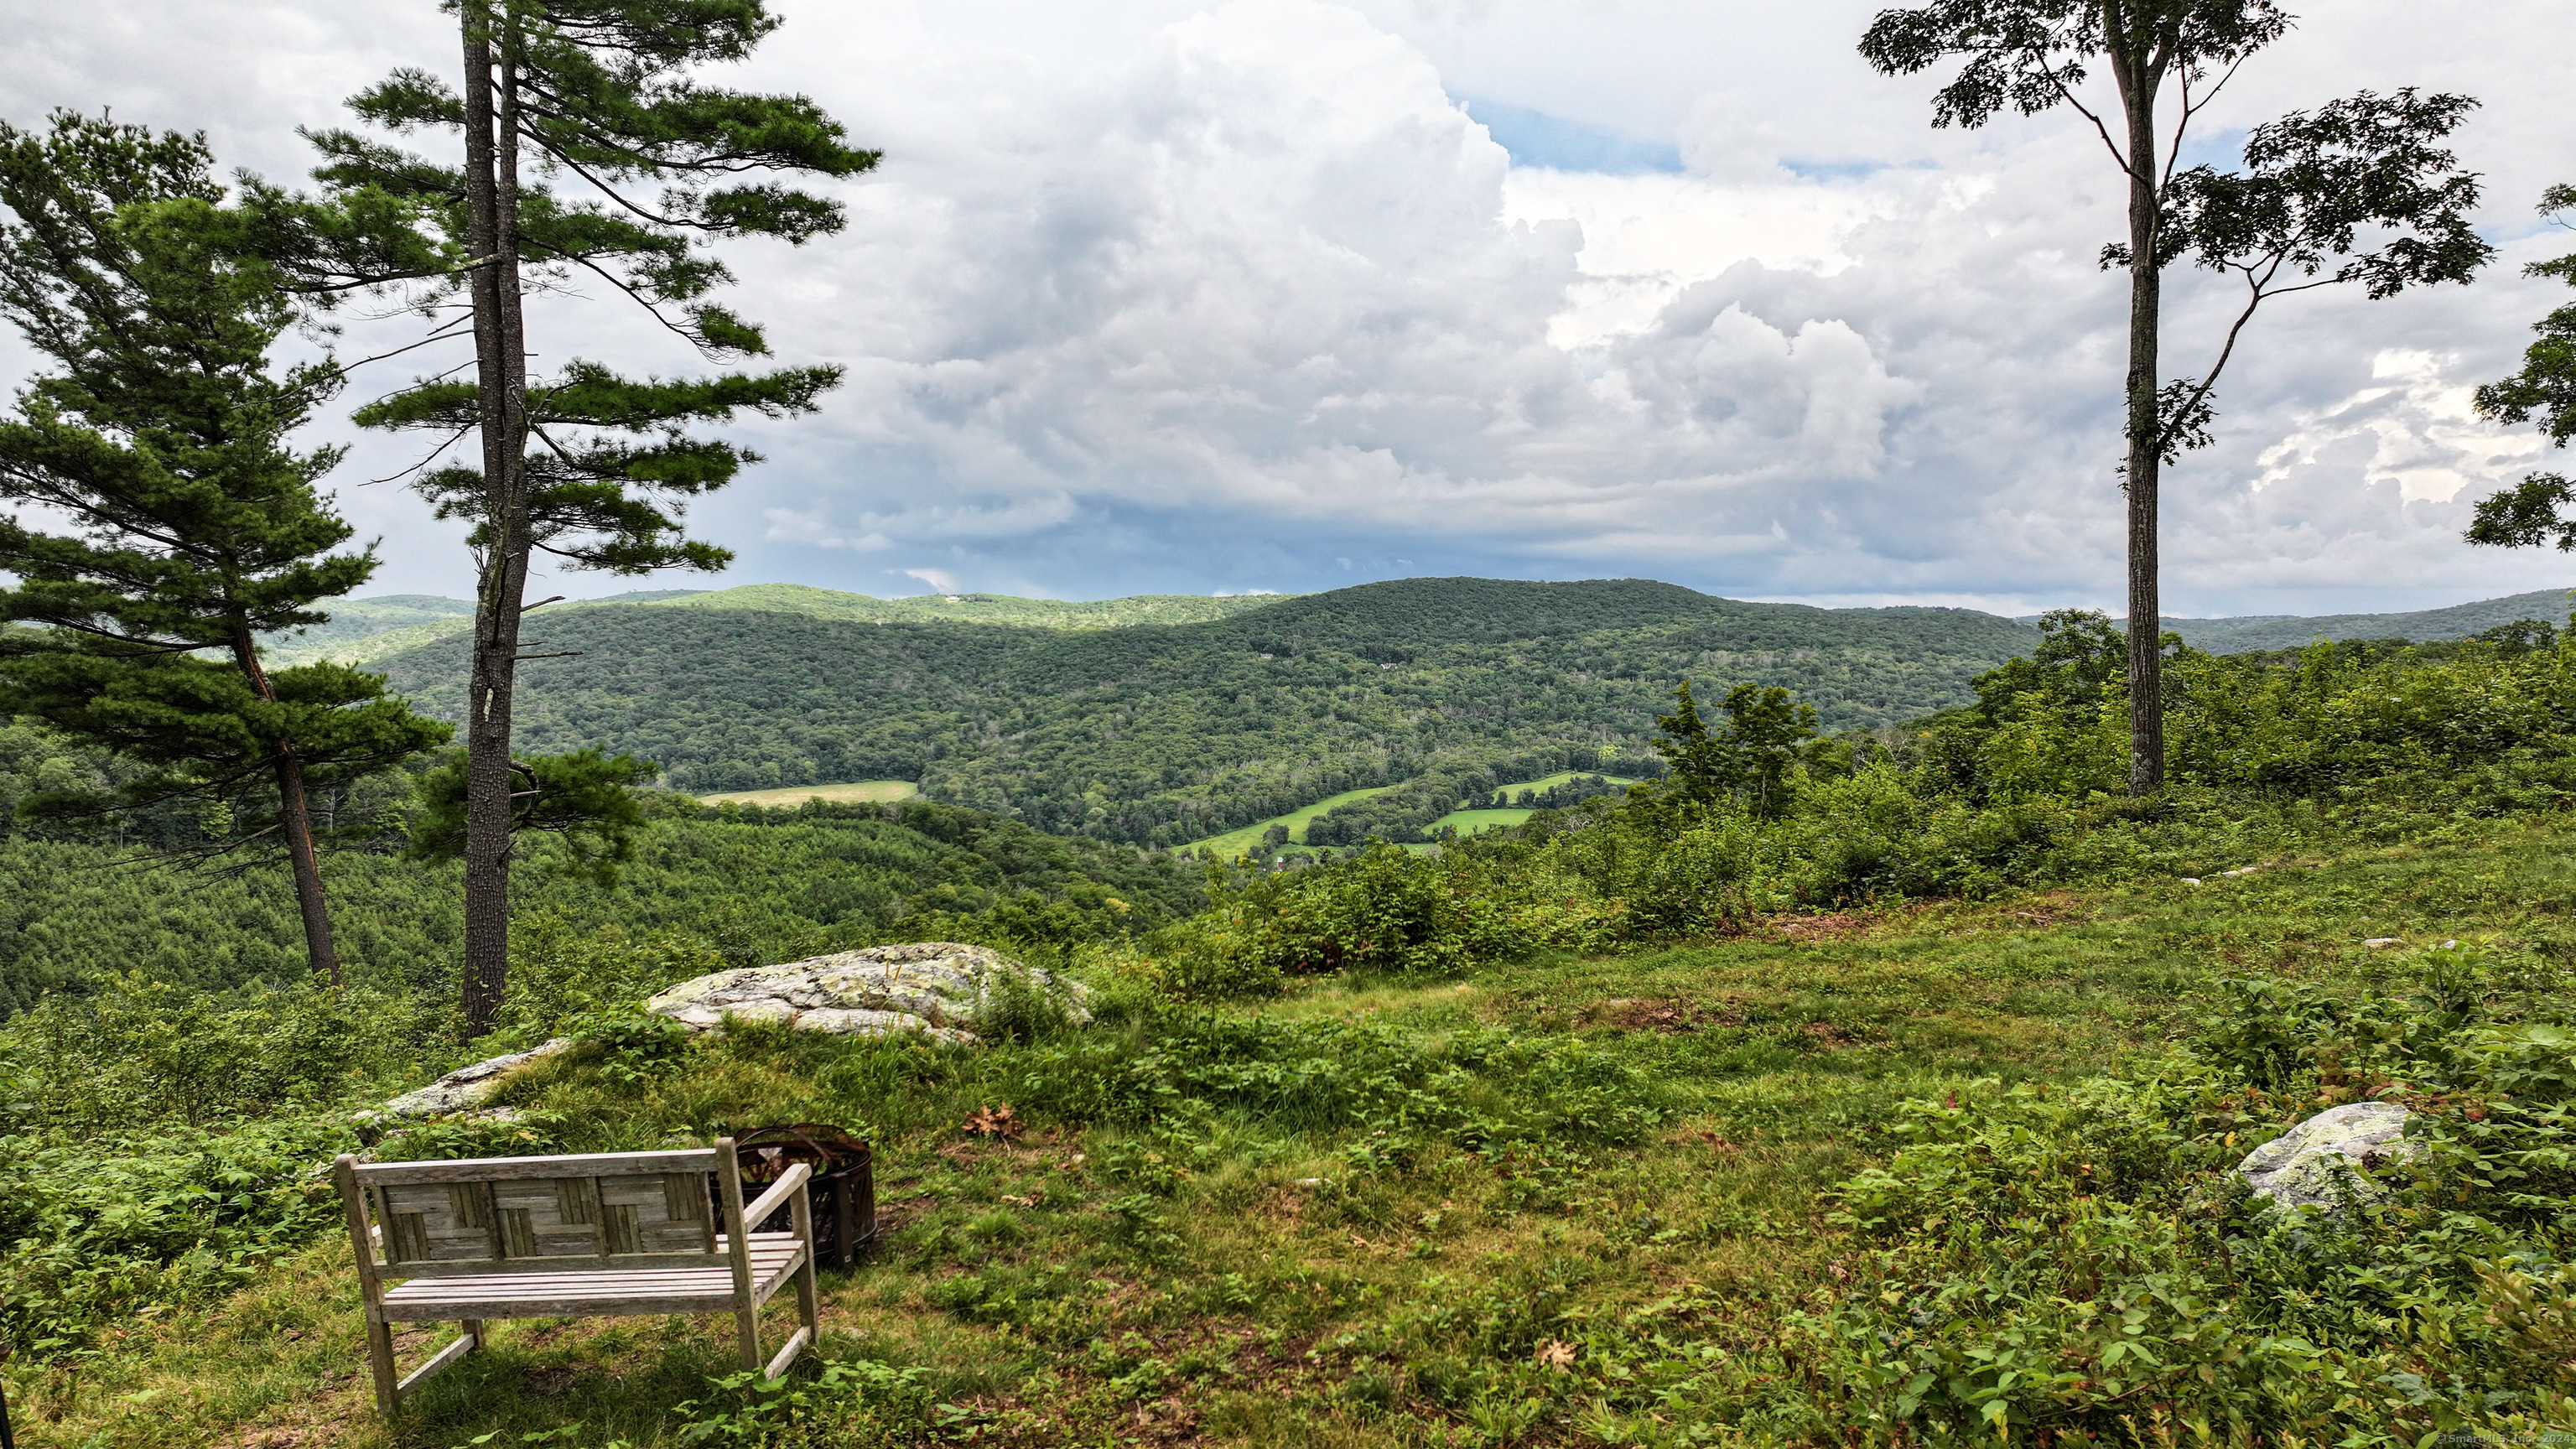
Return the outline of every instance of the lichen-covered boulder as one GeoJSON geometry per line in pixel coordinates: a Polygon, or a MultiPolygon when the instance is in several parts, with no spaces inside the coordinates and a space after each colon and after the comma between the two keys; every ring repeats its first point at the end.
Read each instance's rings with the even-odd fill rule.
{"type": "MultiPolygon", "coordinates": [[[[2254,1192],[2285,1208],[2308,1206],[2331,1208],[2338,1202],[2335,1178],[2375,1159],[2410,1158],[2423,1152],[2422,1144],[2404,1139],[2402,1133],[2410,1114],[2404,1106],[2383,1102],[2358,1102],[2335,1107],[2305,1120],[2281,1136],[2251,1151],[2237,1169],[2254,1192]]],[[[2369,1188],[2354,1178],[2357,1189],[2367,1197],[2369,1188]]]]}
{"type": "Polygon", "coordinates": [[[970,1044],[1000,990],[1013,980],[1049,997],[1076,1023],[1088,1023],[1087,988],[982,947],[952,943],[920,943],[869,948],[778,965],[716,972],[676,985],[647,1001],[647,1010],[701,1031],[716,1027],[728,1016],[745,1021],[779,1022],[795,1029],[850,1035],[879,1036],[911,1033],[951,1044],[970,1044]]]}
{"type": "Polygon", "coordinates": [[[390,1100],[382,1108],[361,1115],[364,1121],[398,1118],[409,1119],[445,1115],[477,1108],[498,1092],[508,1072],[563,1051],[575,1044],[569,1038],[556,1038],[530,1050],[491,1058],[459,1069],[426,1086],[390,1100]]]}

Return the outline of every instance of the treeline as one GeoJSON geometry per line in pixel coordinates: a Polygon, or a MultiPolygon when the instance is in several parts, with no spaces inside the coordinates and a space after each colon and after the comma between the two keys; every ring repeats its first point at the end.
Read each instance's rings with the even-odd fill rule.
{"type": "MultiPolygon", "coordinates": [[[[1501,809],[1514,808],[1550,810],[1562,810],[1595,798],[1615,793],[1623,787],[1599,774],[1579,776],[1541,789],[1524,788],[1516,790],[1508,787],[1497,790],[1489,803],[1489,808],[1501,809]]],[[[1645,762],[1657,767],[1635,769],[1636,774],[1659,774],[1659,762],[1645,762]]]]}
{"type": "Polygon", "coordinates": [[[1660,781],[1417,856],[1386,846],[1246,879],[1163,949],[1211,981],[1238,987],[1292,972],[1368,962],[1417,966],[1734,931],[1769,913],[2132,877],[2201,878],[2330,841],[2398,840],[2476,819],[2576,806],[2576,636],[2520,629],[2433,647],[2321,643],[2292,655],[2209,656],[2171,642],[2164,672],[2169,790],[2146,800],[2126,794],[2125,639],[2101,615],[2051,614],[2040,649],[1976,679],[1977,702],[1895,736],[1799,734],[1794,715],[1749,698],[1704,717],[1700,734],[1658,741],[1674,768],[1660,781]]]}
{"type": "MultiPolygon", "coordinates": [[[[684,932],[714,943],[731,964],[760,964],[901,936],[1006,937],[1041,948],[1161,924],[1196,911],[1204,897],[1197,877],[1168,857],[1095,840],[1049,836],[1020,823],[937,803],[810,805],[794,810],[702,809],[682,798],[656,793],[633,860],[614,886],[532,868],[517,915],[572,931],[684,932]]],[[[44,990],[84,991],[109,976],[130,971],[211,995],[292,985],[308,973],[292,887],[278,872],[211,873],[156,864],[138,842],[20,835],[0,840],[0,1015],[31,1006],[44,990]]],[[[400,818],[388,821],[388,852],[332,855],[325,871],[351,977],[382,989],[447,996],[463,930],[459,867],[399,860],[400,818]]]]}
{"type": "MultiPolygon", "coordinates": [[[[1815,704],[1831,730],[1884,726],[1971,701],[1969,680],[2035,643],[2027,627],[1962,609],[1833,610],[1732,602],[1645,580],[1559,584],[1433,578],[1305,596],[1211,623],[1081,633],[829,620],[725,610],[594,607],[558,615],[541,631],[547,650],[577,654],[529,663],[517,707],[522,740],[534,751],[596,746],[658,761],[673,788],[707,792],[877,778],[917,780],[927,795],[1047,829],[1145,845],[1177,845],[1290,811],[1331,794],[1407,781],[1461,761],[1486,762],[1541,750],[1591,750],[1601,759],[1642,755],[1674,678],[1783,684],[1815,704]]],[[[451,639],[383,660],[396,686],[440,718],[461,717],[463,645],[451,639]]]]}

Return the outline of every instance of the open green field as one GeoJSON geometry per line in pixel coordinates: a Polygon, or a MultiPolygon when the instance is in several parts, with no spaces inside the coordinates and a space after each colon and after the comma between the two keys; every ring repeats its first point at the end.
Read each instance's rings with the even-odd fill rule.
{"type": "MultiPolygon", "coordinates": [[[[1397,786],[1366,788],[1337,794],[1294,811],[1182,846],[1204,857],[1230,858],[1256,848],[1271,825],[1286,825],[1292,842],[1303,844],[1308,823],[1342,805],[1378,796],[1397,786]]],[[[1462,835],[1524,822],[1532,812],[1526,809],[1479,810],[1456,811],[1436,822],[1434,828],[1454,824],[1462,835]]],[[[1595,772],[1568,771],[1505,787],[1515,794],[1522,789],[1543,790],[1595,772]]],[[[1622,786],[1633,782],[1621,777],[1605,777],[1622,786]]]]}
{"type": "Polygon", "coordinates": [[[1534,812],[1527,809],[1473,809],[1454,811],[1434,822],[1429,828],[1434,831],[1452,827],[1462,836],[1478,834],[1487,830],[1516,826],[1524,822],[1534,812]]]}
{"type": "MultiPolygon", "coordinates": [[[[1478,834],[1488,830],[1519,826],[1534,812],[1523,808],[1499,809],[1472,809],[1455,811],[1434,821],[1429,829],[1435,832],[1444,828],[1453,828],[1462,836],[1478,834]]],[[[1545,790],[1597,772],[1565,771],[1534,781],[1503,787],[1515,799],[1521,790],[1545,790]]],[[[1603,776],[1614,785],[1625,786],[1635,782],[1625,777],[1603,776]]]]}
{"type": "Polygon", "coordinates": [[[799,806],[809,799],[819,799],[829,803],[884,803],[916,797],[920,792],[916,783],[902,780],[876,780],[700,795],[695,798],[708,805],[732,803],[770,808],[799,806]]]}
{"type": "Polygon", "coordinates": [[[1230,858],[1256,848],[1272,825],[1287,825],[1291,842],[1303,843],[1306,826],[1315,819],[1339,806],[1384,794],[1395,786],[1381,786],[1342,792],[1291,812],[1179,847],[1196,852],[1202,857],[1230,858]]]}
{"type": "MultiPolygon", "coordinates": [[[[337,1231],[282,1252],[256,1282],[204,1311],[135,1321],[76,1367],[6,1369],[22,1441],[32,1446],[276,1445],[440,1449],[465,1443],[672,1446],[688,1443],[1364,1446],[1847,1442],[1791,1349],[1867,1253],[1832,1217],[1828,1186],[1888,1157],[1900,1099],[1963,1100],[2020,1081],[2050,1088],[2130,1067],[2195,1025],[2223,972],[2297,984],[2399,979],[2415,947],[2452,939],[2495,946],[2564,940],[2576,908],[2576,824],[2479,823],[2451,841],[2267,860],[2249,877],[2020,894],[1892,911],[1778,918],[1756,934],[1667,949],[1492,966],[1455,979],[1323,976],[1275,1001],[1189,1017],[1109,1004],[1098,1025],[970,1052],[743,1030],[640,1065],[585,1052],[516,1079],[506,1099],[560,1128],[567,1150],[636,1149],[761,1121],[841,1121],[876,1142],[882,1237],[856,1272],[825,1274],[823,1360],[849,1366],[764,1408],[707,1380],[732,1371],[729,1318],[545,1319],[492,1325],[491,1345],[427,1387],[392,1425],[371,1414],[348,1246],[337,1231]],[[970,1136],[968,1114],[1009,1104],[1008,1136],[970,1136]],[[1498,1146],[1544,1116],[1546,1151],[1498,1146]],[[1223,1064],[1244,1050],[1270,1063],[1268,1077],[1223,1064]]],[[[2249,1139],[2316,1108],[2285,1100],[2256,1110],[2249,1139]]],[[[446,1335],[402,1333],[406,1366],[446,1335]]]]}

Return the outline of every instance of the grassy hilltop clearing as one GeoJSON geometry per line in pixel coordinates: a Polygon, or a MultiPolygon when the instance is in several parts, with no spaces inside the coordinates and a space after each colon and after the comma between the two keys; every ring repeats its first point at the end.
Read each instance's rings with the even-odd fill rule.
{"type": "MultiPolygon", "coordinates": [[[[1573,953],[1455,973],[1334,975],[1221,1015],[1115,1006],[1109,1025],[961,1054],[740,1033],[706,1045],[593,1051],[512,1087],[525,1129],[441,1139],[434,1151],[631,1149],[769,1119],[844,1121],[877,1142],[883,1239],[856,1272],[825,1274],[823,1368],[777,1396],[730,1384],[730,1319],[543,1320],[495,1325],[494,1347],[433,1385],[396,1426],[371,1416],[348,1255],[323,1188],[283,1188],[295,1222],[232,1291],[121,1324],[84,1361],[6,1369],[30,1446],[256,1444],[421,1449],[550,1433],[575,1446],[996,1444],[1841,1444],[1895,1405],[1912,1369],[1879,1387],[1847,1339],[1907,1328],[1924,1293],[2069,1293],[2110,1320],[2028,1306],[1936,1308],[1926,1347],[2017,1349],[2057,1381],[1989,1398],[2036,1424],[2108,1423],[2098,1443],[2187,1443],[2196,1405],[2167,1406],[2210,1355],[2176,1340],[2279,1293],[2302,1253],[2285,1242],[2238,1242],[2235,1283],[2154,1235],[2195,1221],[2180,1203],[2253,1142],[2347,1088],[2319,1088],[2313,1062],[2288,1080],[2196,1087],[2163,1057],[2243,1007],[2218,982],[2248,975],[2281,990],[2408,991],[2441,941],[2469,940],[2510,962],[2517,943],[2566,940],[2576,899],[2569,829],[2557,820],[2447,841],[2270,856],[2246,879],[2003,893],[1978,903],[1794,918],[1725,939],[1608,955],[1573,953]],[[1936,1213],[1876,1186],[1902,1153],[2035,1220],[1948,1267],[1936,1213]],[[2099,1082],[2165,1072],[2202,1116],[2127,1122],[2099,1082]],[[1993,1143],[1994,1165],[1939,1157],[1942,1141],[1993,1143]],[[1006,1136],[967,1131],[978,1111],[1003,1113],[1006,1136]]],[[[2272,1348],[2221,1380],[2234,1392],[2302,1400],[2311,1435],[2260,1442],[2385,1444],[2438,1421],[2384,1379],[2272,1348]]],[[[2033,1430],[1969,1431],[2007,1359],[1957,1362],[1970,1402],[1900,1442],[2034,1443],[2033,1430]]],[[[2351,1292],[2378,1235],[2313,1244],[2311,1273],[2351,1292]]],[[[2520,1403],[2548,1392],[2545,1360],[2525,1357],[2520,1403]]],[[[2438,1349],[2390,1347],[2391,1374],[2438,1349]]],[[[407,1364],[435,1339],[403,1333],[407,1364]]]]}
{"type": "Polygon", "coordinates": [[[357,917],[347,992],[229,966],[276,926],[275,896],[160,870],[88,873],[110,846],[17,837],[11,940],[77,972],[0,1023],[0,1366],[30,1446],[650,1446],[1160,1445],[2419,1446],[2454,1432],[2514,1443],[2576,1430],[2576,867],[2576,640],[2522,631],[2451,645],[2172,659],[2167,792],[2126,798],[2118,641],[2078,627],[1974,682],[1973,704],[1885,735],[1803,743],[1736,732],[1663,777],[1424,852],[1364,845],[1288,869],[1209,868],[927,802],[701,810],[666,801],[626,884],[531,895],[496,1035],[458,1040],[450,941],[394,933],[453,906],[453,878],[382,855],[336,862],[335,894],[357,917]],[[508,1117],[436,1120],[371,1149],[407,1159],[651,1148],[774,1121],[837,1121],[877,1144],[884,1235],[856,1272],[830,1277],[819,1362],[774,1391],[733,1376],[724,1320],[518,1321],[389,1424],[368,1415],[350,1264],[319,1162],[360,1145],[350,1113],[467,1060],[560,1035],[584,1045],[507,1082],[508,1117]],[[1038,991],[1001,992],[976,1046],[805,1036],[742,1022],[695,1038],[637,1008],[654,990],[719,967],[897,939],[982,941],[1089,984],[1089,1025],[1038,991]],[[2275,1210],[2238,1175],[2247,1152],[2324,1109],[2369,1101],[2407,1109],[2404,1145],[2353,1169],[2326,1211],[2275,1210]]]}

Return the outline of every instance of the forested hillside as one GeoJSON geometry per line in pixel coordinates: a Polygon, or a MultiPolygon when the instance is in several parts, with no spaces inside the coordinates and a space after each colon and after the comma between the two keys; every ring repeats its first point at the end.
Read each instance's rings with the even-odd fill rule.
{"type": "Polygon", "coordinates": [[[2527,619],[2555,625],[2564,623],[2570,611],[2570,593],[2552,588],[2422,611],[2311,616],[2246,616],[2164,620],[2165,631],[2180,635],[2189,645],[2214,655],[2301,648],[2318,639],[2330,641],[2403,639],[2418,642],[2461,640],[2496,627],[2527,619]]]}
{"type": "MultiPolygon", "coordinates": [[[[1051,629],[1094,629],[1193,623],[1224,618],[1277,603],[1283,595],[1144,595],[1082,602],[975,593],[886,598],[788,583],[766,583],[715,590],[652,590],[557,604],[548,618],[591,608],[641,605],[795,615],[839,621],[992,624],[1051,629]]],[[[325,657],[353,663],[372,661],[465,631],[474,613],[471,601],[422,595],[390,595],[338,601],[331,622],[267,642],[271,657],[288,662],[325,657]]]]}
{"type": "MultiPolygon", "coordinates": [[[[583,933],[608,925],[633,936],[677,928],[724,943],[743,965],[872,941],[904,919],[920,929],[926,913],[988,914],[987,925],[1039,940],[1067,931],[1154,924],[1198,908],[1198,879],[1170,859],[1100,842],[1057,838],[973,811],[926,804],[821,806],[795,811],[699,811],[663,798],[631,864],[613,889],[531,868],[521,873],[520,915],[583,933]]],[[[34,1004],[41,990],[84,985],[127,971],[212,994],[251,985],[292,986],[307,974],[292,888],[282,869],[226,874],[140,865],[135,846],[25,838],[0,811],[0,1018],[34,1004]]],[[[411,863],[385,852],[336,854],[326,868],[341,948],[359,979],[439,992],[461,949],[462,919],[458,867],[411,863]]],[[[945,921],[929,930],[971,934],[978,928],[945,921]]]]}
{"type": "Polygon", "coordinates": [[[796,584],[773,583],[673,596],[664,607],[746,610],[861,622],[956,622],[1068,629],[1092,629],[1193,623],[1223,618],[1278,603],[1282,595],[1144,595],[1092,601],[1069,601],[977,593],[957,595],[930,594],[887,599],[796,584]]]}
{"type": "MultiPolygon", "coordinates": [[[[1191,841],[1350,789],[1408,780],[1441,760],[1511,761],[1534,777],[1641,754],[1676,679],[1787,685],[1836,730],[1890,724],[1970,700],[1969,678],[2036,644],[2035,631],[1990,615],[1947,609],[1836,610],[1730,601],[1647,580],[1555,583],[1420,578],[1292,598],[1207,623],[1077,631],[838,621],[726,609],[597,606],[539,618],[530,628],[545,650],[575,653],[528,664],[517,709],[525,749],[594,745],[658,760],[677,789],[718,791],[861,779],[916,779],[929,797],[1005,814],[1043,829],[1160,846],[1191,841]]],[[[380,660],[398,689],[446,719],[461,709],[462,642],[448,638],[380,660]]]]}

